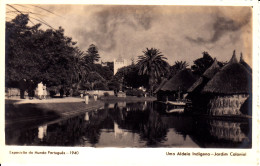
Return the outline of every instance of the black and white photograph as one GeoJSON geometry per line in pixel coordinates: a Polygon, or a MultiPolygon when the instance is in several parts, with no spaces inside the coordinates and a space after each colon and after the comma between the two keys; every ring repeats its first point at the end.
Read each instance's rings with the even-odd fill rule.
{"type": "Polygon", "coordinates": [[[143,5],[69,4],[34,4],[6,3],[5,8],[5,85],[4,118],[5,146],[32,147],[81,147],[95,149],[109,148],[124,149],[171,148],[183,150],[190,148],[197,150],[202,149],[223,149],[247,150],[252,148],[253,140],[253,120],[255,115],[253,109],[253,6],[169,5],[143,5]]]}

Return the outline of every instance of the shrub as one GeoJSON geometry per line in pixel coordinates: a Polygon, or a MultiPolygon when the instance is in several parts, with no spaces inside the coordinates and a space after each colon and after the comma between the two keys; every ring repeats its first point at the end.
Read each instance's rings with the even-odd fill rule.
{"type": "Polygon", "coordinates": [[[128,90],[126,91],[126,95],[131,96],[136,96],[140,97],[144,96],[144,92],[142,90],[138,90],[134,89],[132,90],[128,90]]]}
{"type": "Polygon", "coordinates": [[[104,96],[107,97],[109,96],[109,93],[108,92],[104,92],[104,96]]]}
{"type": "Polygon", "coordinates": [[[56,94],[57,93],[53,90],[50,90],[49,93],[50,93],[50,97],[54,97],[56,94]]]}
{"type": "Polygon", "coordinates": [[[72,95],[75,96],[80,96],[81,93],[80,92],[75,90],[75,92],[74,90],[72,95]]]}
{"type": "Polygon", "coordinates": [[[144,95],[140,93],[136,95],[138,96],[136,97],[142,97],[144,95]]]}
{"type": "Polygon", "coordinates": [[[108,88],[105,82],[98,82],[94,84],[94,89],[97,90],[108,90],[108,88]]]}

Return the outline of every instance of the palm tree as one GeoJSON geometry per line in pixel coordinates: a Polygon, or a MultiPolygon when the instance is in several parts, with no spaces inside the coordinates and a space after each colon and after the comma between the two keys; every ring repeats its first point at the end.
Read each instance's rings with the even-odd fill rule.
{"type": "Polygon", "coordinates": [[[170,67],[169,73],[169,77],[171,77],[178,73],[180,71],[185,69],[189,66],[187,62],[185,61],[176,61],[174,65],[170,67]]]}
{"type": "Polygon", "coordinates": [[[86,77],[90,71],[91,70],[89,66],[85,62],[84,56],[84,52],[83,52],[77,47],[75,47],[74,54],[75,55],[71,57],[75,59],[72,59],[71,62],[71,70],[70,68],[71,73],[70,74],[72,86],[78,91],[80,87],[80,83],[81,85],[86,79],[86,77]]]}
{"type": "Polygon", "coordinates": [[[176,70],[180,70],[178,71],[185,69],[187,69],[185,68],[189,66],[187,62],[185,61],[176,61],[174,66],[176,70]]]}
{"type": "Polygon", "coordinates": [[[144,75],[148,75],[149,77],[149,91],[150,89],[152,93],[153,92],[153,88],[155,81],[166,73],[168,69],[169,64],[165,61],[167,58],[163,56],[159,50],[155,48],[151,48],[151,49],[146,48],[146,50],[142,52],[145,54],[138,56],[138,64],[137,64],[139,67],[139,74],[144,75]]]}

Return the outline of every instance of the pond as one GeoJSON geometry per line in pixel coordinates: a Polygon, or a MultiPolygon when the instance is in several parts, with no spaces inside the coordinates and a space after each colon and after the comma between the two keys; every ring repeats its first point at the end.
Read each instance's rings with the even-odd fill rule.
{"type": "Polygon", "coordinates": [[[13,129],[6,128],[6,145],[45,146],[70,146],[93,147],[175,147],[210,148],[251,148],[252,144],[252,126],[251,119],[235,120],[203,117],[186,114],[172,114],[168,113],[157,102],[146,102],[132,103],[121,102],[113,104],[106,103],[102,108],[86,112],[79,115],[64,119],[56,119],[45,122],[40,125],[35,125],[31,127],[24,127],[13,129]]]}

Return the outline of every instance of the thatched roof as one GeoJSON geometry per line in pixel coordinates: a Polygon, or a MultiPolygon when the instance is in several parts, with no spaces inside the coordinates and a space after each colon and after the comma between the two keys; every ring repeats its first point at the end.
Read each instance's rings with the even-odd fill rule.
{"type": "Polygon", "coordinates": [[[208,80],[209,80],[220,70],[220,66],[219,66],[217,61],[215,58],[214,61],[212,64],[203,74],[188,90],[188,92],[192,92],[204,82],[202,81],[206,78],[208,80]]]}
{"type": "Polygon", "coordinates": [[[251,92],[252,90],[252,76],[250,72],[241,64],[237,61],[235,54],[234,53],[231,59],[228,64],[221,69],[206,85],[201,92],[206,93],[229,94],[247,94],[251,92]]]}
{"type": "Polygon", "coordinates": [[[251,74],[252,72],[252,68],[244,61],[242,53],[241,52],[240,61],[239,63],[243,65],[251,74]]]}
{"type": "Polygon", "coordinates": [[[168,81],[165,77],[161,82],[160,84],[154,92],[155,93],[157,93],[164,85],[167,81],[168,81]]]}
{"type": "Polygon", "coordinates": [[[196,80],[196,79],[193,75],[190,70],[186,69],[184,69],[179,72],[168,81],[165,84],[161,89],[163,91],[176,91],[180,90],[183,91],[187,91],[190,87],[196,80]]]}
{"type": "Polygon", "coordinates": [[[210,67],[203,73],[203,77],[205,77],[209,79],[213,78],[214,75],[219,71],[221,67],[218,65],[218,62],[215,58],[214,61],[210,67]]]}

